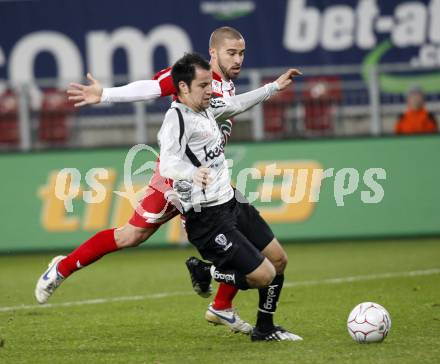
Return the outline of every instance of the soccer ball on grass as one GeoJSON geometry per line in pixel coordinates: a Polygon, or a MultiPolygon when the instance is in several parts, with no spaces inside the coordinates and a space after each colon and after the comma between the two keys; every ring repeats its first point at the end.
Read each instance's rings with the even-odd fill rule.
{"type": "Polygon", "coordinates": [[[347,320],[347,326],[350,336],[359,343],[383,342],[391,327],[391,319],[389,314],[385,308],[378,304],[373,302],[365,302],[356,306],[351,312],[347,320]]]}

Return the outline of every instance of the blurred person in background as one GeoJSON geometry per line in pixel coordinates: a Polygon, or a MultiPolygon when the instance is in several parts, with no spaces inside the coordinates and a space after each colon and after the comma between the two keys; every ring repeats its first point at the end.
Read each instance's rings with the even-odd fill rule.
{"type": "Polygon", "coordinates": [[[411,134],[434,133],[438,132],[438,124],[433,114],[426,109],[423,91],[418,87],[412,87],[408,93],[407,100],[407,110],[399,116],[395,126],[395,134],[411,134]]]}

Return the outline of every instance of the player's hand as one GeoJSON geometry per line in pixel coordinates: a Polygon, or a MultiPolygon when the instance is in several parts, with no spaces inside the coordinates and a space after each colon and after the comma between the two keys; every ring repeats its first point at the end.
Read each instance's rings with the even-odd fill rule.
{"type": "Polygon", "coordinates": [[[193,179],[193,183],[199,186],[200,187],[204,188],[209,184],[212,182],[212,178],[210,174],[210,169],[206,167],[201,166],[194,172],[193,179]]]}
{"type": "Polygon", "coordinates": [[[279,77],[276,81],[278,85],[280,91],[281,91],[287,88],[293,81],[293,77],[295,76],[302,75],[302,73],[297,69],[290,69],[287,71],[279,77]]]}
{"type": "Polygon", "coordinates": [[[81,107],[87,105],[96,104],[100,102],[103,90],[103,88],[99,82],[95,79],[94,79],[90,73],[88,73],[86,78],[90,81],[90,85],[84,85],[75,83],[71,83],[67,92],[69,96],[68,99],[75,102],[74,107],[81,107]]]}

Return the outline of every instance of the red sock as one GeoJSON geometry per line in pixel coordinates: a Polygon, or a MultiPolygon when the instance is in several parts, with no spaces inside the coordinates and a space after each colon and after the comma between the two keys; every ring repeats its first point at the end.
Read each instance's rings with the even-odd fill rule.
{"type": "Polygon", "coordinates": [[[79,269],[92,263],[101,258],[101,257],[118,249],[114,236],[114,229],[107,229],[99,232],[81,245],[72,252],[58,264],[58,271],[65,279],[72,273],[79,269]]]}
{"type": "Polygon", "coordinates": [[[228,284],[222,283],[220,283],[215,297],[213,303],[213,308],[218,310],[222,310],[227,309],[232,307],[232,301],[237,293],[239,289],[236,287],[228,284]]]}

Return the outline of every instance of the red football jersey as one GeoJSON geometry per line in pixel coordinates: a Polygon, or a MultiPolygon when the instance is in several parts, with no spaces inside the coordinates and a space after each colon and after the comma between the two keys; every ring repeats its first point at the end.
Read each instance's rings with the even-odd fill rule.
{"type": "MultiPolygon", "coordinates": [[[[227,81],[223,80],[216,72],[212,72],[213,76],[212,86],[214,97],[230,97],[235,95],[235,86],[233,81],[227,81]]],[[[176,96],[177,92],[172,79],[171,74],[171,67],[165,69],[160,71],[154,76],[154,80],[158,80],[160,85],[161,91],[161,96],[176,96]]]]}

